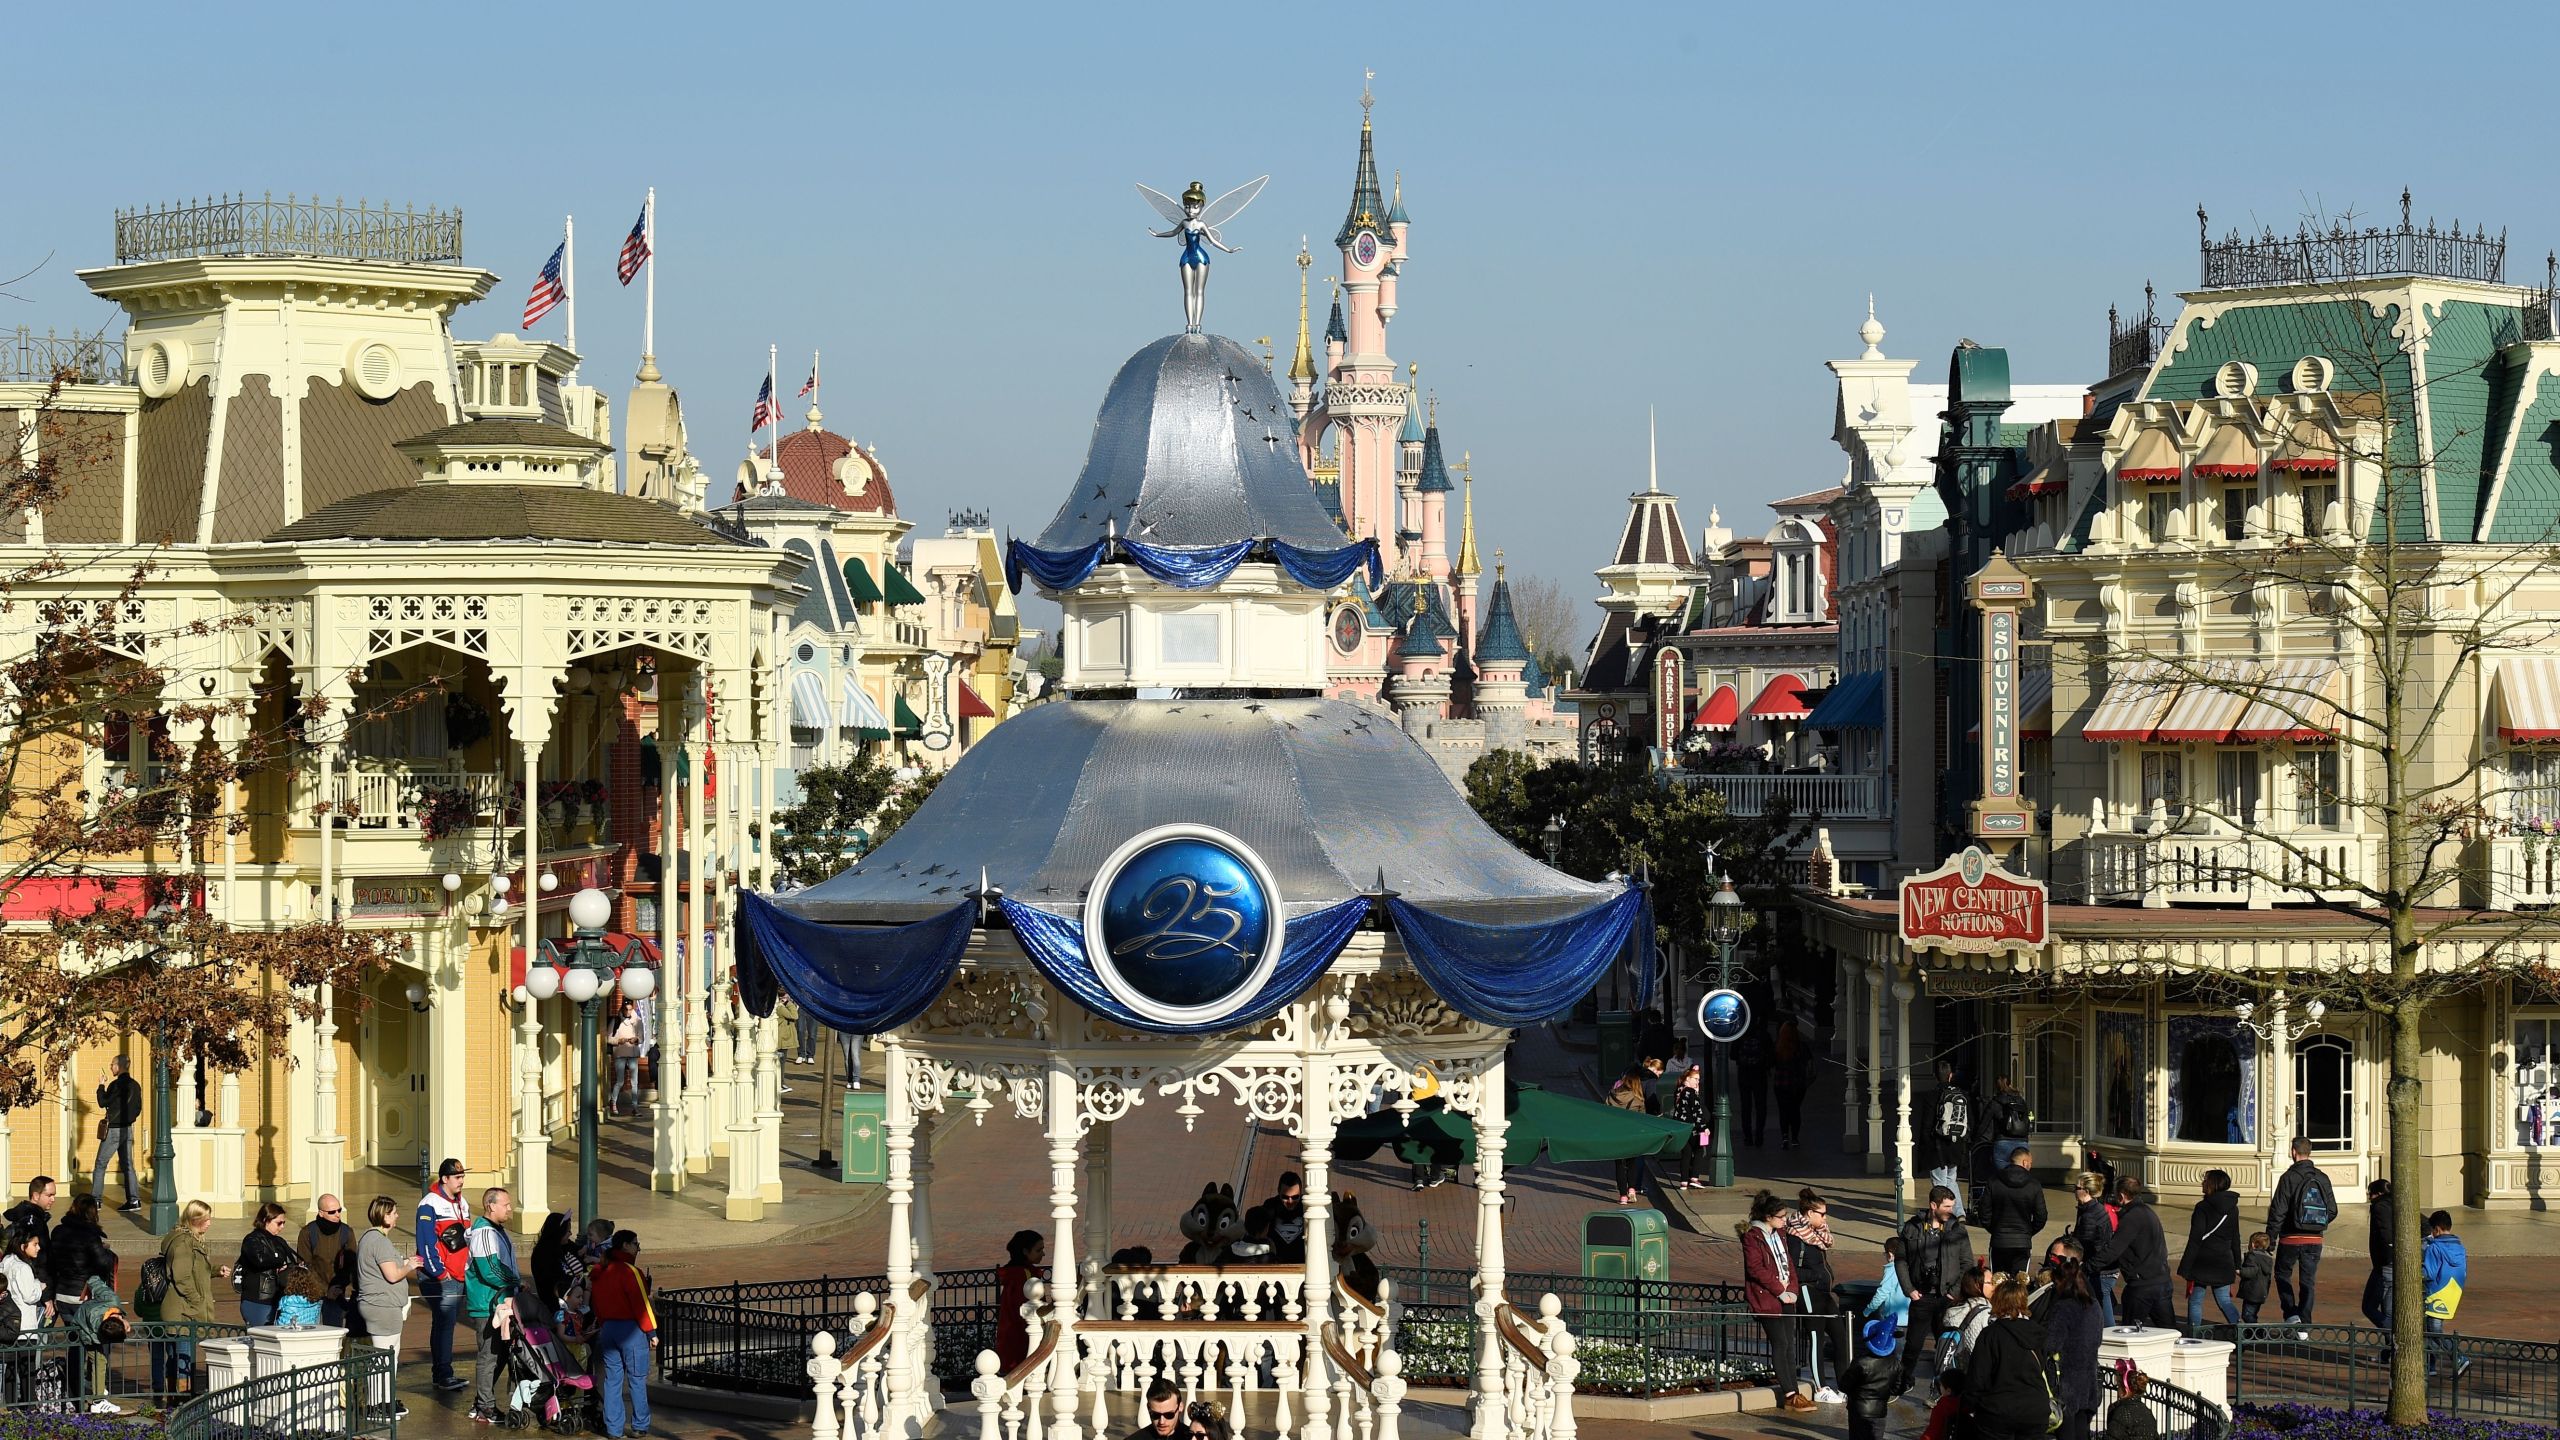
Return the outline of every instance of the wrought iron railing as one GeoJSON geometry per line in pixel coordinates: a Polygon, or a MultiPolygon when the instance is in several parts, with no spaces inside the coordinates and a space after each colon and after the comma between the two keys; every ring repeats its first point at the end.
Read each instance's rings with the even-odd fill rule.
{"type": "Polygon", "coordinates": [[[120,384],[126,376],[123,342],[101,333],[62,335],[50,329],[40,336],[24,325],[0,334],[0,382],[50,383],[58,379],[67,384],[120,384]]]}
{"type": "Polygon", "coordinates": [[[189,1400],[168,1413],[160,1430],[166,1440],[378,1440],[394,1440],[397,1428],[397,1402],[390,1397],[394,1354],[363,1343],[336,1360],[278,1371],[189,1400]]]}
{"type": "Polygon", "coordinates": [[[2415,275],[2503,284],[2506,239],[2504,231],[2492,238],[2482,226],[2465,235],[2457,219],[2449,229],[2440,229],[2432,218],[2422,230],[2412,222],[2409,192],[2403,191],[2399,226],[2350,227],[2342,218],[2322,229],[2306,221],[2289,237],[2266,227],[2254,237],[2233,229],[2219,242],[2210,237],[2205,210],[2198,208],[2202,281],[2206,288],[2310,283],[2386,275],[2415,275]]]}
{"type": "MultiPolygon", "coordinates": [[[[662,1381],[727,1392],[798,1396],[809,1388],[806,1373],[810,1339],[823,1331],[843,1339],[851,1333],[856,1295],[886,1296],[887,1282],[884,1276],[859,1276],[666,1290],[652,1299],[659,1325],[658,1372],[662,1381]]],[[[937,1272],[928,1310],[935,1339],[934,1372],[948,1381],[971,1376],[976,1353],[995,1344],[998,1283],[995,1269],[937,1272]]]]}
{"type": "Polygon", "coordinates": [[[2149,1410],[2158,1435],[2164,1440],[2225,1440],[2232,1428],[2229,1413],[2210,1399],[2145,1374],[2134,1393],[2124,1393],[2115,1367],[2103,1365],[2098,1369],[2098,1392],[2102,1399],[2093,1428],[2099,1434],[2108,1433],[2108,1418],[2116,1407],[2138,1403],[2149,1410]]]}
{"type": "Polygon", "coordinates": [[[136,1322],[122,1342],[104,1345],[83,1342],[66,1326],[47,1327],[0,1348],[0,1411],[29,1410],[83,1414],[103,1400],[132,1415],[164,1411],[177,1404],[186,1389],[187,1358],[202,1341],[239,1337],[246,1332],[239,1324],[184,1322],[136,1322]]]}
{"type": "MultiPolygon", "coordinates": [[[[2351,1410],[2379,1408],[2388,1402],[2391,1388],[2389,1334],[2366,1327],[2261,1323],[2213,1329],[2209,1336],[2234,1342],[2230,1393],[2233,1407],[2290,1404],[2351,1410]]],[[[2497,1339],[2447,1333],[2427,1340],[2427,1406],[2446,1415],[2560,1423],[2560,1344],[2497,1339]]]]}
{"type": "Polygon", "coordinates": [[[118,264],[210,256],[296,255],[402,263],[459,263],[462,258],[462,212],[372,206],[361,199],[355,207],[316,198],[275,200],[269,192],[257,198],[241,195],[118,211],[115,216],[115,256],[118,264]]]}
{"type": "MultiPolygon", "coordinates": [[[[1575,1388],[1584,1392],[1645,1397],[1699,1392],[1768,1382],[1774,1371],[1767,1335],[1747,1306],[1740,1285],[1511,1272],[1505,1288],[1518,1295],[1554,1293],[1564,1306],[1559,1315],[1577,1338],[1581,1370],[1575,1388]]],[[[1471,1383],[1481,1346],[1473,1310],[1472,1272],[1451,1268],[1384,1267],[1402,1311],[1395,1336],[1405,1378],[1412,1384],[1464,1387],[1471,1383]]],[[[1838,1315],[1800,1316],[1807,1338],[1818,1338],[1821,1366],[1832,1375],[1844,1357],[1846,1326],[1838,1315]]],[[[1799,1355],[1812,1355],[1799,1341],[1799,1355]]]]}
{"type": "Polygon", "coordinates": [[[2110,305],[2107,375],[2112,376],[2150,367],[2165,347],[2171,327],[2170,322],[2157,318],[2155,288],[2146,282],[2144,310],[2137,316],[2123,317],[2115,306],[2110,305]]]}

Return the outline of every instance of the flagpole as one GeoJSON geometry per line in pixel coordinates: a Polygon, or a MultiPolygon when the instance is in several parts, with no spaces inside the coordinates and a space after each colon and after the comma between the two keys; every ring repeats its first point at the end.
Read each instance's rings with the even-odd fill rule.
{"type": "Polygon", "coordinates": [[[780,470],[780,424],[782,409],[779,399],[778,378],[778,345],[769,345],[769,359],[768,392],[772,397],[769,419],[772,446],[771,455],[773,472],[778,474],[780,470]]]}
{"type": "Polygon", "coordinates": [[[644,262],[645,275],[643,352],[645,360],[654,357],[654,289],[655,263],[658,240],[655,225],[655,208],[654,187],[649,187],[644,202],[646,221],[644,233],[649,256],[644,262]]]}
{"type": "Polygon", "coordinates": [[[813,348],[813,358],[811,384],[811,398],[813,406],[821,404],[822,400],[820,380],[820,351],[813,348]]]}
{"type": "Polygon", "coordinates": [[[563,272],[566,314],[565,329],[565,345],[572,352],[573,362],[567,378],[573,383],[577,377],[576,353],[578,348],[576,325],[576,288],[574,265],[574,216],[566,216],[564,220],[563,272]]]}

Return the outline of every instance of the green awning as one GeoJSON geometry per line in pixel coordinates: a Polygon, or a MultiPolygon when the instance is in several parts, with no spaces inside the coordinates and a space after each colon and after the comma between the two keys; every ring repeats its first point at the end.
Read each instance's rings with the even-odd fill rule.
{"type": "MultiPolygon", "coordinates": [[[[1682,1122],[1613,1107],[1520,1084],[1509,1097],[1504,1161],[1506,1168],[1526,1168],[1543,1154],[1553,1162],[1571,1163],[1656,1156],[1675,1157],[1694,1142],[1692,1129],[1682,1122]]],[[[1356,1161],[1391,1145],[1408,1163],[1453,1165],[1474,1158],[1473,1119],[1427,1103],[1407,1121],[1391,1109],[1343,1123],[1337,1129],[1334,1158],[1356,1161]]]]}
{"type": "Polygon", "coordinates": [[[884,561],[885,597],[893,605],[922,605],[926,599],[911,583],[894,563],[884,561]]]}
{"type": "Polygon", "coordinates": [[[856,602],[867,605],[882,600],[882,592],[872,578],[864,561],[858,557],[846,560],[843,571],[845,581],[856,602]]]}
{"type": "MultiPolygon", "coordinates": [[[[910,706],[904,696],[900,694],[894,698],[894,717],[897,735],[906,738],[920,738],[922,734],[922,722],[910,706]]],[[[894,577],[897,572],[892,568],[889,573],[894,577]]]]}

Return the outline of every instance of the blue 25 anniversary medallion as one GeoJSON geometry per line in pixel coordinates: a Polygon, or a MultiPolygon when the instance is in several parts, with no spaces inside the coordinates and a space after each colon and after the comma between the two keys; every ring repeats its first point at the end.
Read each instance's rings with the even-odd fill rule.
{"type": "Polygon", "coordinates": [[[1236,838],[1205,826],[1167,825],[1144,832],[1118,848],[1098,873],[1086,903],[1085,942],[1088,959],[1105,987],[1134,1013],[1163,1024],[1194,1024],[1231,1014],[1257,992],[1278,959],[1283,921],[1275,885],[1260,858],[1236,838]]]}

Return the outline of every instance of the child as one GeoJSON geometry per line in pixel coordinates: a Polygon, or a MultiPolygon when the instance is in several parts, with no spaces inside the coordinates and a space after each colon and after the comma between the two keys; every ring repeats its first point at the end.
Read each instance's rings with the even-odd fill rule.
{"type": "Polygon", "coordinates": [[[305,1329],[321,1324],[321,1305],[326,1296],[326,1286],[316,1270],[297,1256],[286,1274],[286,1292],[278,1304],[276,1324],[284,1328],[305,1329]]]}
{"type": "Polygon", "coordinates": [[[2238,1269],[2238,1290],[2242,1305],[2244,1323],[2257,1323],[2261,1306],[2268,1297],[2274,1276],[2275,1256],[2271,1236],[2264,1231],[2253,1233],[2238,1269]]]}
{"type": "Polygon", "coordinates": [[[1953,1440],[1962,1397],[1964,1378],[1961,1370],[1942,1371],[1937,1378],[1939,1396],[1930,1413],[1922,1440],[1953,1440]]]}
{"type": "Polygon", "coordinates": [[[1879,1315],[1861,1325],[1855,1359],[1844,1369],[1840,1377],[1847,1396],[1849,1440],[1875,1440],[1898,1387],[1899,1373],[1897,1327],[1891,1318],[1879,1315]]]}

